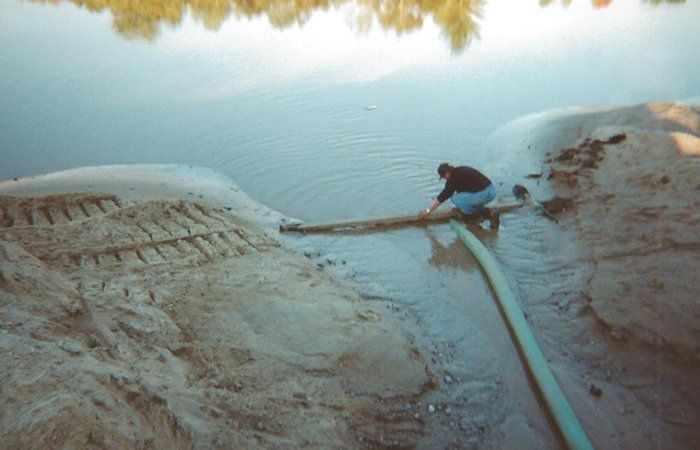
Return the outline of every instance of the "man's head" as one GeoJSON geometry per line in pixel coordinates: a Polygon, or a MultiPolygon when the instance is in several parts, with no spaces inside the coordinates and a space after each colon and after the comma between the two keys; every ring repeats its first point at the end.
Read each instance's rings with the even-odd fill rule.
{"type": "Polygon", "coordinates": [[[454,168],[455,167],[448,163],[441,163],[438,168],[437,170],[440,177],[441,178],[449,179],[450,174],[454,168]]]}

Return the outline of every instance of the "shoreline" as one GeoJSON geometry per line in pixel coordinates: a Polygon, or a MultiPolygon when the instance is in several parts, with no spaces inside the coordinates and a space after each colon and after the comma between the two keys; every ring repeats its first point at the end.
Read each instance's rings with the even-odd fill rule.
{"type": "Polygon", "coordinates": [[[80,169],[0,183],[0,205],[3,211],[0,238],[1,277],[0,342],[2,429],[12,430],[4,442],[11,447],[80,446],[199,448],[236,446],[240,448],[321,446],[361,447],[364,441],[399,446],[413,445],[422,435],[426,423],[413,417],[424,395],[434,389],[434,379],[425,356],[427,345],[407,324],[403,312],[377,300],[365,300],[349,283],[333,278],[301,253],[283,247],[271,236],[283,216],[252,201],[227,178],[207,169],[178,166],[114,166],[80,169]]]}
{"type": "MultiPolygon", "coordinates": [[[[681,255],[692,253],[700,237],[697,232],[698,218],[693,214],[700,206],[695,192],[700,186],[692,184],[700,179],[700,105],[685,105],[660,102],[640,105],[597,108],[592,115],[590,108],[555,111],[529,117],[525,120],[534,137],[523,151],[532,162],[530,166],[520,169],[520,181],[530,188],[535,197],[544,198],[555,195],[572,200],[572,212],[576,228],[595,265],[616,264],[612,260],[621,256],[631,258],[666,248],[681,255]]],[[[658,339],[679,345],[684,339],[688,359],[700,359],[700,349],[690,336],[674,338],[663,336],[674,333],[673,326],[652,332],[656,335],[639,338],[659,346],[658,339]]],[[[668,298],[671,304],[675,294],[686,297],[686,307],[693,307],[691,285],[687,284],[663,292],[664,287],[658,286],[654,295],[668,298]]],[[[600,314],[618,335],[628,333],[628,328],[638,328],[627,319],[615,318],[612,312],[600,314]]],[[[611,281],[601,281],[599,296],[617,289],[610,285],[611,281]]],[[[660,277],[667,283],[683,273],[666,273],[660,277]]],[[[628,283],[647,286],[644,276],[628,283]]],[[[643,296],[642,291],[628,292],[630,296],[643,296]]],[[[523,124],[516,121],[512,126],[520,129],[523,124]]],[[[690,259],[680,266],[692,267],[690,259]]],[[[599,272],[615,270],[611,265],[599,272]]],[[[649,319],[638,318],[642,321],[654,322],[649,319]]],[[[617,277],[626,277],[620,271],[617,277]]]]}
{"type": "MultiPolygon", "coordinates": [[[[83,168],[1,182],[3,273],[0,289],[8,300],[1,312],[4,376],[13,395],[0,400],[15,422],[26,424],[17,444],[33,447],[57,441],[40,430],[54,426],[62,443],[94,442],[109,447],[121,439],[146,438],[159,445],[208,447],[236,441],[242,447],[286,445],[324,445],[340,441],[346,446],[427,444],[442,427],[422,406],[450,381],[443,384],[420,327],[407,323],[387,300],[365,300],[351,284],[331,277],[305,257],[275,242],[283,215],[253,201],[228,178],[210,169],[178,165],[122,165],[83,168]],[[72,431],[58,413],[65,407],[73,419],[82,415],[73,405],[84,404],[106,423],[111,414],[132,438],[95,423],[72,431]],[[27,360],[53,374],[53,379],[34,378],[35,392],[23,390],[27,360]],[[49,405],[41,422],[24,412],[47,400],[49,405]],[[147,421],[180,425],[148,431],[147,421]],[[8,211],[25,214],[9,228],[8,211]],[[64,398],[52,400],[50,386],[57,386],[64,398]],[[135,414],[146,421],[129,424],[127,418],[135,414]],[[69,192],[103,192],[103,197],[69,192]]],[[[558,379],[595,445],[679,448],[700,440],[693,428],[700,414],[692,380],[698,374],[694,304],[692,271],[698,254],[671,246],[655,258],[687,262],[655,279],[648,275],[661,269],[646,255],[660,244],[697,242],[698,217],[692,203],[700,149],[700,107],[675,103],[576,108],[533,114],[506,124],[488,139],[496,162],[487,171],[524,184],[537,199],[559,195],[573,200],[573,208],[560,212],[564,229],[548,223],[526,231],[549,233],[535,247],[555,269],[550,275],[514,261],[502,261],[515,279],[524,279],[521,299],[558,379]],[[640,196],[648,205],[661,208],[653,211],[638,208],[640,196]],[[645,233],[651,226],[660,240],[649,240],[645,233]],[[544,287],[526,287],[532,279],[544,287]]],[[[495,424],[489,442],[509,442],[508,419],[495,424]]],[[[519,416],[521,437],[532,433],[532,425],[519,416]]],[[[492,412],[480,419],[488,422],[502,416],[492,412]]],[[[465,399],[464,414],[472,414],[465,399]]],[[[476,433],[467,442],[479,442],[476,433]]]]}
{"type": "Polygon", "coordinates": [[[283,215],[255,201],[245,193],[228,177],[212,169],[194,166],[173,164],[134,164],[85,167],[19,178],[10,180],[0,181],[0,195],[29,197],[70,193],[106,193],[133,201],[162,200],[181,200],[200,201],[220,207],[242,219],[263,227],[268,231],[274,231],[274,224],[284,219],[283,215]]]}
{"type": "Polygon", "coordinates": [[[700,444],[700,435],[694,427],[700,417],[699,398],[693,382],[700,374],[697,363],[700,356],[700,330],[696,320],[700,313],[694,267],[700,264],[700,196],[700,105],[660,102],[637,105],[562,110],[530,115],[503,126],[489,139],[495,162],[492,170],[500,170],[512,181],[523,184],[537,200],[556,196],[566,199],[566,209],[557,214],[563,226],[541,223],[508,241],[540,254],[537,266],[519,260],[502,261],[521,284],[521,301],[532,318],[536,334],[551,362],[561,370],[556,374],[595,445],[607,444],[614,448],[687,448],[700,444]],[[507,163],[498,162],[510,155],[507,163]]]}

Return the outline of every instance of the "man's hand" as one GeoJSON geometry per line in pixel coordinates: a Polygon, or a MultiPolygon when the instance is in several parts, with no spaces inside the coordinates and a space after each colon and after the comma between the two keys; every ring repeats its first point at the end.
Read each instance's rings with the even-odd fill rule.
{"type": "Polygon", "coordinates": [[[423,210],[419,213],[419,218],[423,218],[429,214],[440,206],[441,202],[436,199],[432,203],[429,207],[423,210]]]}

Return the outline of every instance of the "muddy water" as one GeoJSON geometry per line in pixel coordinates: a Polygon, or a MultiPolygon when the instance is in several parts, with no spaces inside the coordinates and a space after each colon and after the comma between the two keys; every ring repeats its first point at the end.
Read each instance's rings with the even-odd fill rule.
{"type": "MultiPolygon", "coordinates": [[[[501,124],[534,111],[581,104],[600,104],[680,99],[699,95],[700,63],[696,49],[700,5],[632,2],[593,3],[575,0],[572,5],[473,1],[453,16],[418,9],[414,16],[396,13],[380,27],[378,13],[363,6],[366,2],[335,2],[336,8],[291,9],[290,18],[271,8],[241,13],[239,2],[230,2],[230,8],[187,11],[186,2],[172,1],[182,16],[148,15],[146,21],[129,21],[119,1],[92,13],[71,2],[48,3],[4,1],[0,4],[0,118],[1,180],[87,165],[138,163],[181,163],[212,167],[232,177],[253,198],[285,215],[313,222],[416,212],[430,203],[440,188],[434,168],[443,160],[485,168],[505,195],[529,162],[514,149],[497,148],[489,137],[501,124]],[[375,26],[365,28],[368,14],[375,26]]],[[[443,382],[432,401],[453,405],[454,414],[438,416],[447,431],[431,438],[447,445],[454,437],[501,446],[553,447],[558,444],[528,384],[492,296],[477,266],[446,225],[365,235],[286,237],[287,242],[313,255],[324,268],[360,281],[368,298],[391,298],[434,344],[434,368],[443,382]]],[[[504,216],[499,233],[484,232],[482,237],[504,263],[515,287],[528,298],[537,298],[542,275],[562,269],[562,276],[578,276],[574,268],[560,265],[575,248],[554,252],[561,260],[539,256],[550,243],[537,237],[562,232],[529,211],[504,216]]],[[[562,329],[542,323],[555,317],[543,314],[536,325],[554,350],[562,329]]]]}
{"type": "MultiPolygon", "coordinates": [[[[431,438],[442,444],[477,442],[501,445],[527,442],[529,448],[557,447],[557,442],[548,425],[545,413],[533,393],[491,291],[477,263],[447,225],[369,235],[355,235],[297,238],[293,244],[308,252],[321,252],[312,256],[330,270],[358,280],[368,298],[376,296],[389,299],[409,312],[408,317],[418,323],[417,331],[426,335],[434,346],[432,350],[433,369],[441,387],[426,401],[451,407],[453,414],[438,418],[447,432],[438,427],[440,434],[431,438]]],[[[523,249],[505,248],[496,232],[475,228],[482,240],[497,249],[500,257],[511,257],[523,249]]],[[[504,217],[499,234],[509,233],[514,227],[530,226],[529,221],[519,217],[504,217]]]]}

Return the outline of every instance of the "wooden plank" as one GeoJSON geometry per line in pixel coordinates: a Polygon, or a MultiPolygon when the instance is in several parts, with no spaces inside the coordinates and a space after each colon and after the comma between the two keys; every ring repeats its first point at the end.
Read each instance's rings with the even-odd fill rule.
{"type": "MultiPolygon", "coordinates": [[[[317,233],[346,231],[353,230],[366,230],[376,228],[394,228],[408,226],[425,226],[433,224],[447,222],[451,219],[461,219],[467,221],[473,221],[482,219],[480,215],[466,215],[458,211],[451,210],[442,212],[435,212],[423,218],[419,218],[417,214],[400,216],[383,217],[315,224],[281,224],[279,230],[282,232],[317,233]]],[[[507,202],[494,205],[488,209],[498,214],[512,210],[521,207],[523,203],[517,202],[507,202]]]]}

